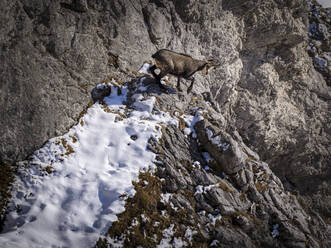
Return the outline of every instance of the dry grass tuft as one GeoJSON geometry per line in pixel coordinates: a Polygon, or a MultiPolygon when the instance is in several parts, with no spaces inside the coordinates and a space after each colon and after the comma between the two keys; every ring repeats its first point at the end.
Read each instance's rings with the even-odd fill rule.
{"type": "Polygon", "coordinates": [[[250,221],[252,219],[251,215],[245,212],[241,211],[236,211],[235,216],[235,217],[239,216],[243,216],[250,221]]]}
{"type": "Polygon", "coordinates": [[[63,155],[71,155],[69,154],[74,153],[74,150],[71,145],[67,143],[67,141],[63,138],[61,138],[61,141],[62,145],[66,150],[65,154],[63,155]]]}
{"type": "Polygon", "coordinates": [[[139,181],[133,183],[136,193],[133,198],[128,198],[125,207],[126,211],[118,215],[118,221],[114,222],[108,231],[109,237],[119,239],[125,233],[124,247],[136,247],[140,246],[145,247],[156,247],[156,242],[153,238],[153,235],[149,235],[145,238],[145,234],[153,233],[157,235],[157,240],[160,240],[162,236],[162,230],[166,228],[165,226],[171,223],[165,223],[162,216],[158,213],[158,204],[161,199],[161,183],[158,178],[152,176],[148,171],[139,175],[139,181]],[[142,214],[150,219],[148,222],[144,222],[141,217],[142,214]],[[135,218],[138,224],[134,225],[130,225],[135,218]],[[157,227],[155,224],[156,222],[161,222],[157,227]],[[146,184],[143,182],[145,181],[149,182],[146,184]]]}
{"type": "MultiPolygon", "coordinates": [[[[175,210],[167,203],[161,202],[162,187],[162,183],[158,177],[156,177],[148,171],[140,173],[138,182],[133,183],[136,193],[132,198],[127,198],[124,212],[118,215],[118,221],[114,222],[107,232],[110,238],[123,241],[123,247],[156,247],[160,242],[163,236],[162,232],[172,224],[174,225],[175,237],[180,237],[184,239],[186,229],[181,228],[181,225],[189,226],[188,217],[188,213],[186,209],[175,210]]],[[[198,234],[192,238],[192,247],[201,247],[201,238],[198,234]]],[[[95,247],[99,248],[108,247],[107,241],[104,239],[99,239],[95,247]]]]}
{"type": "Polygon", "coordinates": [[[247,196],[245,192],[242,192],[239,197],[240,200],[244,202],[247,200],[247,196]]]}
{"type": "Polygon", "coordinates": [[[261,193],[262,193],[268,189],[268,186],[262,182],[259,181],[258,180],[255,184],[256,189],[261,193]]]}
{"type": "Polygon", "coordinates": [[[49,174],[53,173],[54,172],[54,168],[50,165],[48,165],[44,168],[44,172],[45,171],[49,174]]]}
{"type": "Polygon", "coordinates": [[[224,216],[226,215],[222,216],[220,223],[221,224],[229,228],[233,228],[233,221],[231,216],[224,216]]]}
{"type": "Polygon", "coordinates": [[[71,138],[73,143],[76,143],[77,142],[77,138],[74,136],[70,136],[70,138],[71,138]]]}
{"type": "Polygon", "coordinates": [[[232,190],[226,183],[222,182],[221,182],[220,181],[219,186],[222,190],[227,192],[230,193],[232,192],[232,190]]]}

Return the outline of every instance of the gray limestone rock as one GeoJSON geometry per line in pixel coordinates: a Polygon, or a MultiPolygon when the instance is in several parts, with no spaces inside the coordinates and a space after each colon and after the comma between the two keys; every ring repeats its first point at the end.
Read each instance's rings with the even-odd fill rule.
{"type": "Polygon", "coordinates": [[[204,147],[211,155],[216,161],[221,170],[228,174],[233,174],[237,172],[243,168],[248,158],[247,154],[243,152],[243,148],[231,137],[216,127],[212,125],[207,121],[203,120],[196,123],[195,128],[198,138],[202,143],[204,147]]]}
{"type": "MultiPolygon", "coordinates": [[[[195,127],[197,138],[185,135],[179,127],[171,126],[163,128],[163,135],[160,141],[150,140],[150,149],[157,154],[157,175],[166,182],[162,187],[162,192],[171,193],[173,206],[177,209],[188,209],[190,216],[197,214],[201,217],[191,218],[190,228],[197,228],[205,239],[214,240],[217,244],[227,247],[249,247],[256,244],[266,247],[300,247],[306,243],[311,243],[313,247],[327,247],[327,243],[318,240],[325,240],[325,224],[320,223],[313,227],[309,223],[315,218],[307,213],[297,201],[296,196],[286,191],[278,177],[271,171],[267,163],[263,162],[259,157],[245,145],[243,139],[238,133],[232,136],[225,129],[212,124],[213,118],[219,114],[210,108],[210,114],[206,112],[203,116],[203,120],[196,122],[195,127]],[[203,165],[206,164],[202,152],[208,151],[212,157],[221,157],[224,151],[216,146],[213,151],[208,149],[208,145],[214,145],[206,132],[207,127],[214,132],[233,141],[241,152],[231,152],[232,159],[228,159],[226,166],[233,169],[239,160],[236,156],[246,157],[245,162],[239,171],[225,175],[221,173],[212,166],[212,170],[205,170],[203,165]],[[197,160],[201,166],[192,166],[197,160]]],[[[147,93],[157,97],[156,109],[165,110],[172,112],[176,111],[175,105],[169,104],[176,101],[180,96],[176,94],[160,94],[156,91],[152,81],[146,81],[147,93]]],[[[195,102],[195,109],[208,109],[208,104],[201,99],[195,102]]],[[[191,113],[192,109],[191,103],[184,100],[181,111],[191,113]]]]}

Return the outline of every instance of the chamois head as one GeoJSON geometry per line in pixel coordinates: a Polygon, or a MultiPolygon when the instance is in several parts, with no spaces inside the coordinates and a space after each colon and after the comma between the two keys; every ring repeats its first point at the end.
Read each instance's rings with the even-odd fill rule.
{"type": "Polygon", "coordinates": [[[216,62],[217,61],[211,60],[207,60],[203,66],[203,68],[201,70],[203,73],[207,75],[208,74],[208,70],[212,67],[215,67],[221,65],[216,62]]]}

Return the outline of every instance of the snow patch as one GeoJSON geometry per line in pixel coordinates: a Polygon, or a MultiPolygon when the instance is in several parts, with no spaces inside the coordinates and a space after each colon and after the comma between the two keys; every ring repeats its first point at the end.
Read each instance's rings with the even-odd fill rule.
{"type": "Polygon", "coordinates": [[[131,226],[133,227],[138,225],[139,223],[136,217],[132,220],[131,226]]]}
{"type": "Polygon", "coordinates": [[[184,235],[186,239],[190,242],[192,242],[192,240],[193,236],[197,234],[198,232],[193,230],[192,231],[190,227],[188,227],[185,232],[185,235],[184,235]]]}
{"type": "Polygon", "coordinates": [[[135,94],[131,97],[136,100],[135,101],[133,104],[133,106],[137,111],[141,111],[144,112],[146,111],[149,115],[152,111],[154,106],[155,101],[155,97],[151,97],[147,99],[146,99],[141,95],[143,94],[135,94]]]}
{"type": "Polygon", "coordinates": [[[229,149],[230,145],[229,143],[225,142],[222,143],[219,137],[219,136],[214,134],[213,131],[208,128],[206,128],[206,132],[209,140],[210,140],[212,144],[217,145],[217,146],[222,148],[223,151],[225,151],[229,149]]]}
{"type": "MultiPolygon", "coordinates": [[[[144,98],[141,94],[134,95],[133,111],[128,114],[127,108],[125,104],[128,91],[127,87],[120,88],[122,93],[118,96],[118,88],[111,85],[111,94],[103,99],[109,111],[105,111],[105,106],[95,103],[87,112],[77,125],[71,128],[67,134],[51,139],[40,149],[33,154],[30,162],[20,162],[16,180],[13,186],[13,194],[3,232],[0,236],[2,247],[92,247],[100,236],[107,231],[112,222],[117,220],[117,215],[124,210],[125,201],[120,195],[134,196],[135,192],[132,182],[137,179],[140,171],[145,171],[149,168],[154,168],[155,154],[147,149],[148,141],[151,137],[157,139],[162,136],[160,124],[171,125],[178,125],[178,120],[173,118],[167,113],[153,111],[155,97],[144,98]],[[53,172],[49,174],[45,171],[51,167],[53,172]],[[67,153],[69,144],[73,152],[67,153]]],[[[107,238],[114,247],[120,247],[120,243],[114,244],[112,240],[107,238]]]]}
{"type": "Polygon", "coordinates": [[[215,216],[211,214],[208,214],[208,217],[211,223],[211,224],[215,226],[217,220],[221,220],[222,217],[221,214],[219,214],[215,216]]]}
{"type": "Polygon", "coordinates": [[[227,151],[229,149],[230,145],[229,143],[224,142],[220,144],[220,148],[221,147],[223,151],[227,151]]]}
{"type": "Polygon", "coordinates": [[[171,224],[168,229],[163,230],[162,235],[163,235],[162,240],[161,240],[159,245],[157,245],[157,248],[176,248],[187,247],[187,242],[183,241],[181,237],[174,237],[173,239],[174,232],[175,234],[174,228],[174,224],[171,224]]]}
{"type": "Polygon", "coordinates": [[[202,185],[198,185],[196,188],[196,191],[194,195],[200,194],[204,193],[204,189],[202,185]]]}
{"type": "Polygon", "coordinates": [[[150,67],[153,66],[149,63],[144,63],[141,68],[140,68],[138,72],[141,73],[146,74],[150,73],[150,67]]]}
{"type": "Polygon", "coordinates": [[[173,194],[167,193],[163,194],[162,192],[161,197],[161,202],[165,203],[169,203],[169,200],[172,195],[173,194]]]}
{"type": "Polygon", "coordinates": [[[174,229],[174,224],[171,224],[168,228],[162,231],[163,238],[162,239],[160,242],[160,244],[156,247],[159,248],[169,248],[167,247],[171,248],[172,246],[170,242],[171,242],[172,237],[174,233],[173,227],[174,229]]]}
{"type": "Polygon", "coordinates": [[[200,215],[205,216],[206,212],[207,211],[203,210],[197,213],[200,215]]]}
{"type": "Polygon", "coordinates": [[[315,56],[314,58],[314,62],[315,66],[319,68],[320,70],[328,72],[327,71],[327,64],[328,66],[327,60],[318,56],[315,56]]]}
{"type": "Polygon", "coordinates": [[[195,191],[194,195],[201,194],[205,193],[213,188],[217,187],[220,185],[218,184],[210,184],[212,185],[204,186],[200,185],[196,186],[196,193],[195,191]]]}
{"type": "Polygon", "coordinates": [[[145,223],[149,221],[149,218],[147,217],[143,214],[141,214],[141,218],[144,223],[145,223]]]}
{"type": "Polygon", "coordinates": [[[199,161],[195,161],[192,165],[194,169],[195,168],[200,169],[201,167],[200,162],[199,161]]]}
{"type": "Polygon", "coordinates": [[[183,115],[182,117],[186,123],[186,127],[187,126],[189,127],[184,129],[184,134],[186,135],[190,135],[191,133],[193,138],[197,138],[197,135],[194,128],[195,124],[200,121],[204,119],[203,116],[203,112],[197,110],[194,116],[190,115],[183,115]]]}
{"type": "Polygon", "coordinates": [[[275,238],[278,236],[279,236],[279,230],[278,232],[279,224],[275,224],[273,227],[273,229],[271,233],[272,237],[275,238]]]}
{"type": "Polygon", "coordinates": [[[213,160],[208,152],[202,152],[202,154],[204,158],[206,161],[207,162],[209,163],[210,162],[213,160]]]}
{"type": "Polygon", "coordinates": [[[213,240],[210,245],[210,247],[217,246],[218,248],[219,241],[217,240],[213,240]]]}
{"type": "Polygon", "coordinates": [[[171,247],[173,248],[174,247],[176,248],[187,247],[187,242],[183,241],[181,237],[175,237],[173,241],[173,245],[171,247]]]}

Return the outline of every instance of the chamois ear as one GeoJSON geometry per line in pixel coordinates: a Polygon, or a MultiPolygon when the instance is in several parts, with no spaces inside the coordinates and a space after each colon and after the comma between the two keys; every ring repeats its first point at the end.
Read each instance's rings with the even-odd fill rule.
{"type": "Polygon", "coordinates": [[[201,71],[202,73],[207,75],[208,73],[208,71],[206,67],[208,66],[206,64],[202,69],[201,71]]]}
{"type": "Polygon", "coordinates": [[[215,63],[210,60],[208,61],[207,62],[204,67],[203,66],[202,72],[206,74],[204,75],[208,75],[208,71],[211,67],[215,66],[215,63]]]}
{"type": "Polygon", "coordinates": [[[211,59],[212,60],[208,60],[208,62],[210,65],[210,67],[216,67],[221,65],[221,63],[215,60],[211,59]]]}

